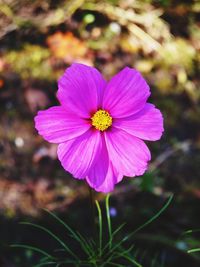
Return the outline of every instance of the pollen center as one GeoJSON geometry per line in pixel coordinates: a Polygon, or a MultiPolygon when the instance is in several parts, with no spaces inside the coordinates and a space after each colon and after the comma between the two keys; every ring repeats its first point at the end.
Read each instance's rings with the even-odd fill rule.
{"type": "Polygon", "coordinates": [[[108,112],[104,110],[101,109],[99,110],[91,117],[92,125],[98,130],[103,131],[105,130],[112,125],[112,118],[108,112]]]}

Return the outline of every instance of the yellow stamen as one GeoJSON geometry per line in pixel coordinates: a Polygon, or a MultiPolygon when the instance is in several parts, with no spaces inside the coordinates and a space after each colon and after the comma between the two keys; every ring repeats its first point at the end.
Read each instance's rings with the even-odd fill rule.
{"type": "Polygon", "coordinates": [[[103,131],[105,130],[112,125],[112,118],[108,112],[104,110],[101,109],[99,110],[91,117],[92,123],[93,126],[98,130],[103,131]]]}

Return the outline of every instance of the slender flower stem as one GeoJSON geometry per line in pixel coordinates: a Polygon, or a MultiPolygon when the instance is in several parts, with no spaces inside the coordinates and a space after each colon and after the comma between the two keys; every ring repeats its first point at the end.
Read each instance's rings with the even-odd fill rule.
{"type": "Polygon", "coordinates": [[[108,226],[109,238],[109,247],[111,250],[112,244],[112,229],[110,216],[109,203],[110,194],[107,194],[106,199],[106,213],[108,226]]]}
{"type": "Polygon", "coordinates": [[[101,258],[102,254],[102,237],[103,239],[102,232],[102,214],[100,206],[97,200],[95,201],[98,212],[99,228],[99,255],[101,258]]]}

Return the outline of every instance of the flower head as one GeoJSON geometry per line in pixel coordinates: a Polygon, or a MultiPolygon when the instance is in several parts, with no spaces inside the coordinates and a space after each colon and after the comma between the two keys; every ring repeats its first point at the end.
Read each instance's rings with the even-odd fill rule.
{"type": "Polygon", "coordinates": [[[68,68],[58,82],[58,92],[57,96],[61,106],[55,106],[43,111],[39,111],[35,119],[35,126],[39,133],[47,141],[58,144],[58,157],[64,169],[69,172],[77,179],[86,179],[87,183],[97,191],[106,192],[112,191],[115,184],[121,181],[124,176],[132,176],[142,175],[146,170],[151,157],[150,152],[143,140],[147,140],[154,141],[160,139],[163,131],[163,118],[161,112],[153,105],[146,102],[151,93],[149,87],[139,72],[133,69],[126,67],[112,78],[109,82],[106,82],[97,69],[81,64],[74,64],[68,68]]]}

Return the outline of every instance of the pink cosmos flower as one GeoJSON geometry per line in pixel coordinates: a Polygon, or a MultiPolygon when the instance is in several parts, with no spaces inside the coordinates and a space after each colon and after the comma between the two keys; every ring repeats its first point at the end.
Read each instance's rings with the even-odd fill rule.
{"type": "Polygon", "coordinates": [[[43,111],[39,111],[35,119],[35,126],[41,136],[47,141],[58,144],[58,157],[64,169],[69,172],[77,179],[85,179],[89,185],[97,191],[106,192],[112,191],[115,184],[119,183],[124,176],[134,176],[141,175],[146,171],[151,155],[149,150],[143,140],[147,140],[154,141],[160,139],[163,131],[163,118],[161,112],[153,105],[146,102],[150,95],[150,91],[149,87],[139,72],[128,67],[125,68],[116,75],[107,83],[97,69],[81,64],[72,64],[58,81],[58,91],[57,96],[61,106],[55,106],[43,111]]]}

